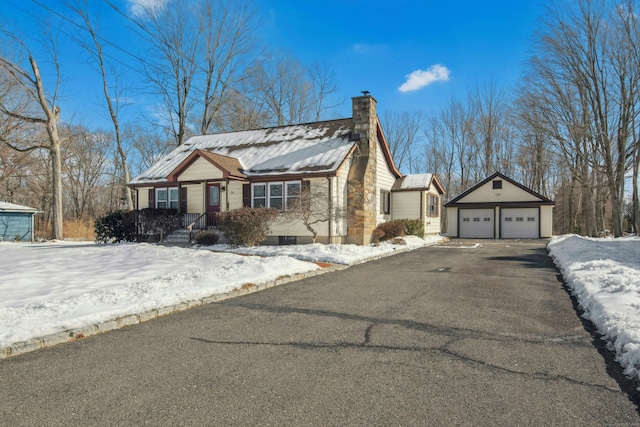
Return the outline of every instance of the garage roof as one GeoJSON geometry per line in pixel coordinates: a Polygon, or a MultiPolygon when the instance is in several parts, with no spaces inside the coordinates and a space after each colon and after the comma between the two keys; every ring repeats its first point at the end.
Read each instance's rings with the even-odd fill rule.
{"type": "Polygon", "coordinates": [[[528,203],[534,203],[537,205],[555,205],[555,202],[548,198],[530,189],[499,172],[496,172],[485,179],[462,193],[444,205],[447,207],[454,207],[468,205],[467,203],[460,203],[459,201],[487,183],[496,179],[499,178],[508,182],[538,199],[534,202],[528,201],[528,203]]]}

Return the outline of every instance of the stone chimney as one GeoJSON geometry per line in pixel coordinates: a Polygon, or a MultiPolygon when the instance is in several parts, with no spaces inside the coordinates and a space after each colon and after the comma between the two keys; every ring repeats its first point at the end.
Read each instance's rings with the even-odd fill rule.
{"type": "Polygon", "coordinates": [[[356,142],[357,146],[350,169],[348,177],[347,208],[347,243],[366,245],[372,242],[372,233],[377,221],[376,186],[376,175],[378,142],[377,133],[378,120],[376,110],[377,101],[366,92],[361,96],[352,98],[353,114],[352,136],[356,142]]]}

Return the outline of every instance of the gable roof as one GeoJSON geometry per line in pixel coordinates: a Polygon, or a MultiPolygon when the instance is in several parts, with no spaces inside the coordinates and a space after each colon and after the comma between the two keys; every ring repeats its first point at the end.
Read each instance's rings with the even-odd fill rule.
{"type": "Polygon", "coordinates": [[[392,188],[392,191],[407,191],[428,190],[432,184],[434,185],[440,194],[444,194],[444,190],[434,174],[427,173],[429,174],[410,174],[397,179],[392,188]]]}
{"type": "Polygon", "coordinates": [[[496,172],[485,179],[462,193],[447,203],[446,202],[445,207],[452,207],[458,205],[458,201],[479,188],[485,184],[495,179],[496,178],[500,178],[510,183],[537,198],[541,201],[536,203],[551,205],[555,205],[555,202],[544,196],[515,181],[500,172],[496,172]]]}
{"type": "Polygon", "coordinates": [[[130,185],[150,184],[167,181],[171,175],[179,172],[181,167],[196,150],[202,152],[201,157],[205,158],[228,172],[240,165],[240,173],[247,177],[260,177],[309,174],[335,174],[356,143],[351,137],[352,119],[335,120],[210,135],[194,136],[168,154],[147,170],[131,181],[130,185]]]}
{"type": "Polygon", "coordinates": [[[217,168],[222,171],[225,178],[246,178],[246,175],[242,171],[243,167],[239,160],[235,158],[196,149],[186,158],[171,172],[167,176],[168,181],[175,181],[179,175],[185,171],[189,166],[199,158],[203,158],[217,168]]]}
{"type": "Polygon", "coordinates": [[[0,212],[31,212],[33,213],[42,212],[37,209],[25,206],[15,204],[7,202],[4,202],[0,201],[0,212]]]}

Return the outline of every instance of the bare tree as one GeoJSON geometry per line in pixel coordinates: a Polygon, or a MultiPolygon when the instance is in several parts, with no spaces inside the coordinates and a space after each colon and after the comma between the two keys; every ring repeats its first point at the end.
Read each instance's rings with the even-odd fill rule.
{"type": "Polygon", "coordinates": [[[159,124],[174,138],[176,145],[182,145],[191,132],[188,128],[189,121],[194,105],[194,85],[199,66],[198,57],[201,47],[203,28],[202,18],[193,15],[193,5],[189,2],[173,1],[160,5],[152,2],[141,4],[138,25],[150,46],[150,54],[145,67],[147,78],[162,100],[163,106],[161,112],[163,122],[159,124]]]}
{"type": "Polygon", "coordinates": [[[531,108],[535,108],[541,127],[564,155],[567,165],[581,182],[583,189],[596,191],[583,199],[588,228],[592,229],[591,223],[598,225],[598,210],[591,216],[592,207],[603,201],[603,194],[597,193],[601,187],[600,173],[606,178],[607,193],[611,200],[611,218],[614,236],[622,236],[622,221],[624,205],[624,183],[632,152],[632,137],[639,92],[639,70],[633,59],[631,41],[620,28],[635,20],[633,1],[624,2],[626,9],[608,0],[579,0],[573,7],[550,8],[543,26],[537,35],[527,83],[531,108]]]}
{"type": "Polygon", "coordinates": [[[314,62],[306,69],[311,86],[311,103],[313,110],[313,120],[317,121],[321,120],[325,112],[329,111],[343,103],[343,101],[337,101],[331,102],[331,98],[337,91],[336,74],[335,70],[325,63],[321,62],[314,62]]]}
{"type": "Polygon", "coordinates": [[[271,118],[273,125],[280,126],[305,122],[310,120],[310,114],[312,109],[310,96],[311,86],[306,78],[304,66],[290,53],[283,53],[271,56],[255,64],[250,74],[250,82],[253,86],[251,91],[253,99],[264,107],[271,118]]]}
{"type": "Polygon", "coordinates": [[[35,142],[22,140],[13,142],[5,141],[11,147],[16,150],[25,152],[44,148],[49,153],[52,181],[51,194],[52,198],[51,237],[60,240],[63,236],[63,211],[61,142],[58,132],[58,125],[60,118],[60,109],[58,105],[58,91],[60,80],[60,69],[57,54],[57,43],[52,36],[48,36],[48,51],[52,57],[54,70],[52,80],[53,91],[47,91],[37,62],[31,50],[13,33],[3,30],[4,42],[17,47],[23,56],[11,57],[4,53],[0,54],[0,69],[5,77],[9,79],[16,90],[13,96],[0,98],[0,115],[15,120],[21,124],[32,124],[44,129],[47,137],[43,138],[33,135],[35,142]]]}
{"type": "Polygon", "coordinates": [[[493,81],[477,88],[469,94],[469,102],[474,120],[474,133],[478,147],[477,152],[481,161],[482,175],[487,176],[498,170],[509,175],[510,161],[509,157],[511,153],[510,144],[509,119],[506,106],[505,91],[499,89],[493,81]]]}
{"type": "Polygon", "coordinates": [[[405,112],[385,111],[381,116],[382,126],[385,132],[385,136],[390,148],[391,154],[397,167],[401,170],[408,170],[409,173],[413,173],[414,165],[412,161],[415,150],[422,136],[420,131],[423,127],[425,117],[423,113],[419,111],[411,112],[403,111],[405,112]]]}
{"type": "Polygon", "coordinates": [[[293,197],[287,201],[286,209],[280,214],[279,219],[290,224],[301,222],[312,235],[312,243],[316,243],[318,236],[318,224],[334,222],[339,221],[345,218],[344,211],[336,204],[331,203],[327,187],[318,183],[312,183],[308,181],[302,181],[299,198],[293,197]]]}
{"type": "Polygon", "coordinates": [[[93,58],[100,72],[102,80],[102,90],[111,121],[114,128],[116,147],[120,163],[120,167],[123,173],[123,182],[121,184],[125,194],[127,209],[134,209],[131,188],[126,185],[131,179],[126,152],[123,146],[123,139],[121,134],[120,125],[119,114],[121,110],[120,95],[117,84],[117,78],[114,72],[111,77],[107,72],[102,44],[96,30],[93,25],[87,0],[79,0],[76,6],[71,9],[82,19],[83,23],[91,38],[92,46],[82,43],[83,47],[88,51],[93,58]],[[109,82],[109,78],[113,78],[114,86],[110,89],[109,82]]]}
{"type": "Polygon", "coordinates": [[[248,89],[246,93],[247,99],[256,105],[256,110],[266,114],[270,125],[280,126],[300,123],[322,119],[323,115],[335,108],[340,102],[331,103],[331,96],[336,90],[333,71],[325,64],[313,63],[309,68],[304,65],[290,53],[286,52],[275,54],[265,54],[263,58],[255,63],[249,74],[247,82],[248,89]]]}
{"type": "Polygon", "coordinates": [[[237,86],[244,77],[244,71],[250,59],[250,55],[255,49],[255,30],[254,15],[247,5],[238,1],[226,0],[202,0],[199,4],[199,15],[203,21],[202,28],[202,39],[199,63],[202,78],[197,87],[198,97],[202,108],[199,122],[199,130],[201,134],[208,134],[218,130],[216,124],[220,122],[220,116],[230,97],[237,93],[237,86]]]}

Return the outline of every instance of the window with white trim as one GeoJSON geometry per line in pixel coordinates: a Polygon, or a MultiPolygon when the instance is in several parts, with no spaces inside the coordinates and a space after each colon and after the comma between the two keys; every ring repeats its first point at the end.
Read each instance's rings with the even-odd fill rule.
{"type": "Polygon", "coordinates": [[[277,209],[280,211],[296,208],[300,203],[302,186],[300,181],[287,181],[284,182],[252,183],[251,191],[252,207],[256,208],[261,207],[268,207],[277,209]]]}
{"type": "Polygon", "coordinates": [[[286,197],[286,204],[285,206],[287,210],[298,209],[296,208],[300,207],[302,191],[302,186],[300,181],[290,181],[286,183],[286,192],[285,190],[286,197]]]}
{"type": "Polygon", "coordinates": [[[179,196],[178,188],[156,188],[156,206],[154,206],[158,209],[168,209],[166,208],[174,209],[178,209],[179,199],[178,194],[179,196]]]}

